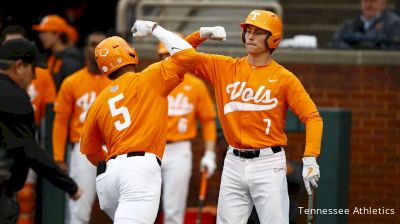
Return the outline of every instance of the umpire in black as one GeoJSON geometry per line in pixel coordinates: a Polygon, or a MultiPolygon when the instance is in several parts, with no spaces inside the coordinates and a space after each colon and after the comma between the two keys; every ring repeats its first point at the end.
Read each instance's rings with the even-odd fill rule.
{"type": "Polygon", "coordinates": [[[23,187],[29,167],[33,168],[37,174],[45,178],[57,187],[61,188],[69,194],[71,198],[75,200],[80,197],[82,191],[72,179],[64,173],[50,157],[39,146],[34,137],[34,111],[29,98],[26,92],[26,89],[34,77],[34,70],[35,66],[39,66],[37,58],[38,51],[36,45],[32,42],[23,39],[7,40],[0,48],[0,209],[0,224],[15,223],[18,216],[18,206],[15,200],[15,193],[23,187]]]}

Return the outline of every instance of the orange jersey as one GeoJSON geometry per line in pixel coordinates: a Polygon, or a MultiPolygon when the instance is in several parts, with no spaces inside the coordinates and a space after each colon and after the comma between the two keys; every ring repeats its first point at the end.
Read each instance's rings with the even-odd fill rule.
{"type": "Polygon", "coordinates": [[[32,105],[34,109],[34,116],[36,124],[39,124],[40,120],[45,117],[45,109],[46,105],[55,101],[56,95],[56,91],[54,86],[54,82],[50,73],[47,69],[36,67],[35,72],[36,78],[32,80],[32,81],[27,91],[30,97],[32,105]]]}
{"type": "Polygon", "coordinates": [[[106,86],[113,81],[102,75],[91,74],[85,66],[83,69],[79,70],[66,78],[63,82],[59,91],[54,108],[55,114],[53,129],[53,153],[55,161],[64,161],[66,143],[68,134],[69,134],[69,142],[78,142],[81,135],[86,114],[88,110],[95,100],[96,98],[106,86]]]}
{"type": "Polygon", "coordinates": [[[194,73],[208,80],[214,85],[220,121],[227,141],[231,146],[241,149],[255,149],[276,146],[283,146],[287,145],[287,139],[284,129],[287,109],[290,107],[306,126],[307,130],[305,155],[318,156],[320,151],[321,138],[322,134],[322,120],[315,105],[296,76],[274,61],[269,65],[261,67],[252,67],[247,61],[247,57],[236,59],[229,57],[207,54],[199,54],[194,73]]]}
{"type": "Polygon", "coordinates": [[[162,158],[166,140],[167,119],[168,105],[167,96],[182,80],[183,76],[193,64],[197,55],[193,49],[186,49],[175,54],[167,60],[153,64],[140,73],[129,72],[119,77],[101,93],[89,110],[85,121],[84,128],[81,140],[81,152],[89,156],[96,155],[102,153],[102,144],[106,145],[109,157],[136,151],[144,151],[156,154],[158,157],[162,158]]]}
{"type": "Polygon", "coordinates": [[[187,73],[184,78],[183,82],[178,85],[168,96],[168,118],[167,141],[176,141],[187,140],[193,138],[197,135],[197,126],[196,117],[198,117],[202,125],[203,131],[203,139],[216,141],[216,130],[215,117],[216,115],[213,103],[210,95],[203,81],[187,73]]]}

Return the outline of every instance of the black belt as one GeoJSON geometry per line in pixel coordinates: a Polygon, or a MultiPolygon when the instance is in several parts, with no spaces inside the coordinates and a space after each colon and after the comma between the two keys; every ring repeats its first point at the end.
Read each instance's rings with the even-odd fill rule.
{"type": "MultiPolygon", "coordinates": [[[[136,152],[131,152],[127,153],[127,157],[138,156],[144,156],[146,152],[140,151],[136,152]]],[[[161,161],[156,155],[157,162],[161,167],[161,161]]],[[[110,159],[114,159],[118,156],[113,156],[111,157],[110,158],[110,159]]]]}
{"type": "MultiPolygon", "coordinates": [[[[260,150],[245,151],[241,151],[236,149],[233,149],[233,151],[234,155],[242,158],[246,158],[249,159],[259,157],[260,153],[260,150]]],[[[281,146],[273,146],[271,148],[274,154],[275,153],[282,151],[281,146]]]]}
{"type": "Polygon", "coordinates": [[[187,140],[182,140],[172,141],[168,141],[167,139],[166,144],[179,143],[177,142],[189,141],[187,140]]]}

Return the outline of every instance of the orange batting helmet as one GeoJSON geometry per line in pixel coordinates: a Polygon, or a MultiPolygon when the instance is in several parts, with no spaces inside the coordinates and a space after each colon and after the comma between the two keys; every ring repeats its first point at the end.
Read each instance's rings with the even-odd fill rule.
{"type": "Polygon", "coordinates": [[[266,40],[266,44],[270,49],[274,49],[277,48],[282,38],[282,23],[280,18],[275,14],[269,11],[261,10],[253,10],[248,16],[245,22],[241,23],[240,24],[243,30],[242,37],[243,42],[245,43],[245,37],[246,29],[248,25],[252,25],[262,29],[270,32],[271,34],[266,40]]]}
{"type": "Polygon", "coordinates": [[[120,37],[116,36],[111,37],[107,38],[101,42],[96,46],[95,53],[95,58],[98,66],[100,70],[104,75],[108,76],[115,71],[120,68],[126,65],[133,64],[139,64],[139,59],[135,49],[130,46],[125,40],[120,37]]]}

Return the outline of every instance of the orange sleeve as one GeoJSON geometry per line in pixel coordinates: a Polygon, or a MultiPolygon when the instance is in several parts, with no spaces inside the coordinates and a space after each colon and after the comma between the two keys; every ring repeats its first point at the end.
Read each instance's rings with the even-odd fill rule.
{"type": "Polygon", "coordinates": [[[215,118],[216,116],[215,107],[212,100],[208,90],[207,89],[207,88],[203,82],[201,82],[199,86],[199,99],[198,104],[196,107],[197,111],[196,112],[199,118],[202,125],[203,138],[206,142],[207,140],[211,141],[215,141],[217,137],[216,128],[215,118]]]}
{"type": "Polygon", "coordinates": [[[216,75],[218,74],[224,74],[225,63],[229,63],[231,62],[227,62],[232,58],[229,57],[218,55],[199,53],[198,53],[196,62],[194,66],[191,70],[192,73],[197,76],[205,79],[210,82],[214,85],[217,81],[220,78],[216,75]]]}
{"type": "Polygon", "coordinates": [[[160,72],[162,76],[161,86],[154,85],[154,88],[157,88],[161,90],[163,95],[166,96],[181,82],[184,76],[190,69],[193,65],[196,60],[197,53],[194,49],[190,48],[190,49],[183,50],[176,53],[167,59],[160,62],[160,72]]]}
{"type": "Polygon", "coordinates": [[[195,49],[197,49],[198,46],[206,40],[208,39],[206,38],[202,38],[200,37],[200,33],[201,32],[197,31],[195,32],[194,32],[186,37],[185,38],[186,41],[195,49]]]}
{"type": "Polygon", "coordinates": [[[84,153],[92,164],[97,164],[99,160],[105,160],[106,158],[105,152],[103,151],[102,146],[104,142],[102,135],[99,128],[97,124],[96,115],[100,113],[100,112],[96,110],[97,106],[96,102],[98,102],[97,99],[89,110],[86,116],[81,137],[80,149],[83,155],[84,153]]]}
{"type": "Polygon", "coordinates": [[[54,108],[55,113],[55,117],[53,127],[52,138],[53,136],[53,156],[55,161],[59,161],[61,162],[65,160],[65,152],[66,144],[68,136],[69,122],[72,112],[74,104],[73,91],[73,84],[70,79],[66,79],[62,84],[61,88],[56,100],[54,108]]]}
{"type": "Polygon", "coordinates": [[[288,81],[287,96],[288,105],[299,118],[306,126],[306,144],[305,149],[304,156],[313,156],[318,157],[320,153],[321,141],[322,140],[323,122],[316,107],[316,106],[308,94],[299,80],[293,75],[291,75],[288,81]]]}

